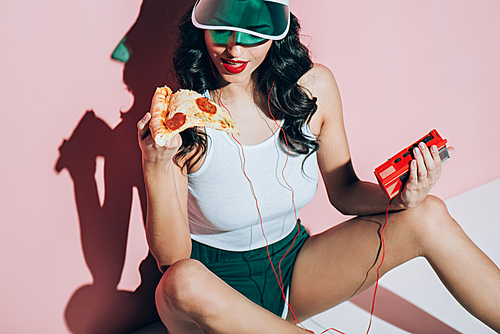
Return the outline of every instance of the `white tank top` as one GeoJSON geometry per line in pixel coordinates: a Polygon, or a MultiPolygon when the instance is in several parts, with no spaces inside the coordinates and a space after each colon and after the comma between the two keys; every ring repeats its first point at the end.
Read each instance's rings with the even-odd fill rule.
{"type": "MultiPolygon", "coordinates": [[[[192,239],[215,248],[234,251],[244,251],[258,248],[282,239],[293,230],[300,210],[314,197],[318,183],[318,167],[315,153],[305,160],[303,170],[301,165],[306,156],[292,154],[287,158],[286,151],[279,142],[279,128],[272,137],[259,144],[249,146],[243,145],[243,153],[240,146],[229,134],[206,127],[208,138],[208,146],[205,161],[199,170],[188,175],[188,217],[192,239]],[[243,154],[245,159],[244,169],[251,183],[247,179],[243,170],[243,154]],[[294,212],[293,199],[295,203],[296,215],[294,212]]],[[[313,135],[307,126],[306,134],[313,135]]]]}

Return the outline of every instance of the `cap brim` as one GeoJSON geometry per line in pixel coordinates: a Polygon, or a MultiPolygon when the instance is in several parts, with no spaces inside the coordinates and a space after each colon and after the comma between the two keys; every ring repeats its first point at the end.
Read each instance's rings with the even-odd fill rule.
{"type": "Polygon", "coordinates": [[[230,30],[244,32],[259,37],[267,39],[278,40],[284,38],[288,32],[290,14],[288,4],[288,0],[245,0],[241,1],[227,0],[198,0],[194,7],[192,14],[192,19],[193,25],[200,29],[219,30],[230,30]]]}

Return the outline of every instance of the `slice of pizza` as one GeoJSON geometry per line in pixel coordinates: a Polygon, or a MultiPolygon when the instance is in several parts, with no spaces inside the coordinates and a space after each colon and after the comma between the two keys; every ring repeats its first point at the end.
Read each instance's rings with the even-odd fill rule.
{"type": "Polygon", "coordinates": [[[178,133],[183,131],[188,128],[200,126],[201,127],[210,127],[230,133],[235,133],[239,134],[237,124],[232,118],[227,111],[217,105],[207,98],[194,91],[182,89],[173,94],[169,87],[165,86],[163,87],[158,87],[153,97],[150,112],[152,116],[150,123],[150,129],[153,138],[157,145],[164,146],[167,141],[178,133]]]}

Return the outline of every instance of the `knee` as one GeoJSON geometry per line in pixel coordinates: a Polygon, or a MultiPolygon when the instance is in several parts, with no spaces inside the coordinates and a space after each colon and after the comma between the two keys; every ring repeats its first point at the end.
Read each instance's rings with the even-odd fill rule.
{"type": "Polygon", "coordinates": [[[412,224],[411,224],[414,234],[426,241],[430,241],[436,237],[441,237],[454,231],[461,230],[460,226],[456,222],[449,213],[446,205],[442,200],[437,197],[429,195],[418,207],[408,210],[411,217],[412,224]]]}
{"type": "Polygon", "coordinates": [[[418,208],[420,212],[420,214],[424,215],[427,219],[431,221],[435,220],[439,221],[449,217],[450,217],[446,204],[439,198],[430,194],[421,204],[418,208]]]}
{"type": "Polygon", "coordinates": [[[197,261],[192,259],[185,259],[177,262],[170,266],[164,274],[157,287],[156,292],[156,303],[158,308],[167,308],[171,310],[186,311],[196,304],[200,296],[203,283],[203,277],[207,270],[204,265],[197,261]]]}

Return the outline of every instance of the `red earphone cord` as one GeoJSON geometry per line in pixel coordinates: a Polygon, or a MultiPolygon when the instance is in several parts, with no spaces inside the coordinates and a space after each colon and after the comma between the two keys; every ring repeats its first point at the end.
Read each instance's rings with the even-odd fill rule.
{"type": "MultiPolygon", "coordinates": [[[[265,239],[267,252],[271,267],[277,279],[280,289],[282,293],[282,297],[289,308],[293,316],[295,325],[299,324],[309,332],[314,334],[314,332],[305,328],[297,318],[293,307],[288,302],[286,298],[286,294],[282,280],[281,269],[282,260],[286,257],[288,253],[293,246],[300,232],[300,225],[298,220],[294,198],[294,189],[290,186],[286,180],[284,173],[289,159],[290,151],[286,136],[282,127],[277,121],[272,113],[270,106],[270,99],[271,93],[274,87],[274,80],[268,96],[268,110],[275,123],[279,128],[283,135],[287,149],[287,156],[282,171],[282,176],[285,183],[291,191],[292,195],[292,201],[295,218],[298,229],[297,234],[294,238],[291,245],[281,259],[280,259],[277,273],[271,258],[269,248],[269,243],[264,231],[262,216],[259,207],[258,202],[252,182],[246,173],[245,167],[246,163],[243,146],[236,138],[233,134],[231,134],[232,138],[237,142],[240,147],[242,154],[242,169],[245,177],[249,183],[256,205],[262,232],[265,239]]],[[[374,310],[376,295],[380,276],[379,271],[384,261],[385,255],[385,242],[383,232],[387,224],[390,205],[389,202],[386,213],[386,220],[381,230],[380,236],[382,244],[382,260],[377,269],[377,280],[375,286],[368,328],[366,333],[368,334],[371,327],[374,310]]],[[[219,82],[220,89],[219,94],[219,102],[224,109],[231,115],[229,109],[222,103],[222,87],[219,82]]],[[[342,334],[346,334],[334,328],[328,328],[320,334],[323,334],[331,330],[342,334]]],[[[218,79],[214,72],[214,76],[218,79]]]]}

